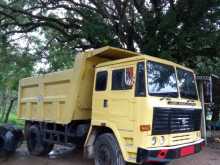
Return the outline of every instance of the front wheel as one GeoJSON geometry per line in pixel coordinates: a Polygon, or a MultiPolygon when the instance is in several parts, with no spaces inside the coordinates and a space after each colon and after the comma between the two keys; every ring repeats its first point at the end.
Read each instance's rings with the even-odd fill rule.
{"type": "Polygon", "coordinates": [[[124,160],[119,146],[118,143],[113,135],[109,133],[106,133],[101,135],[96,139],[95,146],[95,157],[94,155],[95,161],[95,165],[124,165],[126,164],[124,160]]]}
{"type": "Polygon", "coordinates": [[[33,125],[27,128],[27,146],[29,151],[31,155],[38,156],[40,156],[48,154],[53,148],[53,144],[51,144],[44,142],[43,141],[41,134],[40,128],[36,125],[33,125]]]}

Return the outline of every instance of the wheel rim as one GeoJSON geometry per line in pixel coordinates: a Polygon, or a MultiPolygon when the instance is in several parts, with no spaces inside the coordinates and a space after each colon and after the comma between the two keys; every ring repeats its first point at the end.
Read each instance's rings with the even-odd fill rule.
{"type": "Polygon", "coordinates": [[[112,161],[111,156],[111,152],[109,150],[107,146],[103,145],[99,147],[97,154],[97,158],[98,164],[103,165],[110,165],[113,163],[111,163],[112,161]]]}

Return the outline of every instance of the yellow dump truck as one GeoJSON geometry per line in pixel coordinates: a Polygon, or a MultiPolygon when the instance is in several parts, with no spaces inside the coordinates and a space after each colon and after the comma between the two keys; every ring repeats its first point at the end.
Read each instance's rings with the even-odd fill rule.
{"type": "Polygon", "coordinates": [[[52,150],[54,144],[73,144],[79,146],[84,146],[84,155],[95,160],[95,165],[123,165],[127,162],[141,164],[149,162],[155,162],[166,163],[174,159],[190,155],[198,152],[204,147],[204,141],[201,137],[200,131],[201,119],[201,104],[198,95],[194,72],[190,69],[169,61],[154,57],[108,46],[101,48],[81,53],[76,56],[73,69],[22,79],[19,86],[18,113],[18,117],[26,121],[25,132],[29,152],[34,155],[41,155],[46,154],[52,150]]]}

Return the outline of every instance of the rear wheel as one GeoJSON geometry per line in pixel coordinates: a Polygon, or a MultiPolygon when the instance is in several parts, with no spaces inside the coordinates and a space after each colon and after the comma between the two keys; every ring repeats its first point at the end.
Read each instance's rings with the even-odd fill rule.
{"type": "Polygon", "coordinates": [[[119,146],[116,140],[113,135],[109,133],[104,133],[106,134],[101,135],[96,139],[95,146],[95,165],[124,165],[126,164],[124,160],[119,146]]]}
{"type": "Polygon", "coordinates": [[[53,148],[53,144],[51,144],[44,142],[43,141],[41,134],[40,128],[36,125],[33,125],[28,128],[27,129],[27,146],[30,153],[31,154],[36,156],[40,156],[48,154],[53,148]]]}

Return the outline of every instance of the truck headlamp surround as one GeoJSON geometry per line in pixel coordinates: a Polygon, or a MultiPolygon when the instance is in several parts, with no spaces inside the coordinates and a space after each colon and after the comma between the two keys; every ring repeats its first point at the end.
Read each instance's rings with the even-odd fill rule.
{"type": "Polygon", "coordinates": [[[152,145],[156,145],[157,141],[157,137],[153,136],[155,137],[152,137],[152,145]]]}
{"type": "Polygon", "coordinates": [[[160,138],[160,145],[163,145],[165,142],[165,138],[166,137],[162,136],[160,138]]]}

